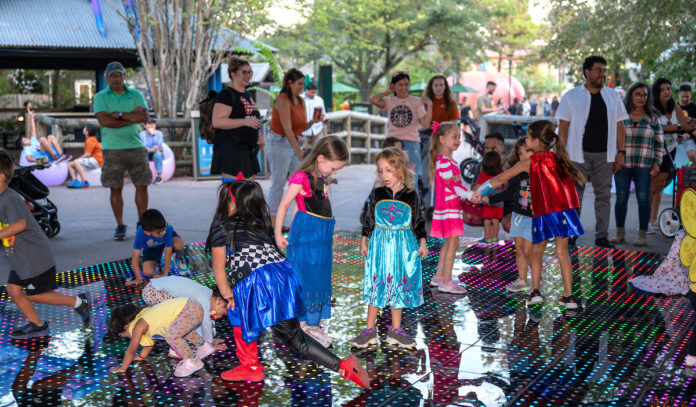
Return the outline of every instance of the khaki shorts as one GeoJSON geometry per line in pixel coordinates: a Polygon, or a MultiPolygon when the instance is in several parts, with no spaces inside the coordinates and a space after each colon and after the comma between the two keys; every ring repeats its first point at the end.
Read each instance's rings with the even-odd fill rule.
{"type": "Polygon", "coordinates": [[[149,185],[152,180],[152,174],[149,167],[148,155],[145,147],[140,148],[126,149],[111,149],[103,150],[103,164],[101,178],[101,182],[104,187],[111,188],[123,188],[123,180],[127,172],[135,186],[149,185]]]}

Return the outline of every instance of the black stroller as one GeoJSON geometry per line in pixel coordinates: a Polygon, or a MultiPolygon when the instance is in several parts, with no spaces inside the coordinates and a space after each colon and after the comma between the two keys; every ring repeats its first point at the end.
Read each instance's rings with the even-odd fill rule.
{"type": "Polygon", "coordinates": [[[50,239],[60,232],[61,227],[57,217],[57,208],[55,204],[47,198],[49,194],[49,189],[31,173],[31,170],[48,168],[48,165],[39,164],[30,166],[16,168],[12,179],[9,186],[23,197],[28,207],[43,230],[50,239]]]}
{"type": "Polygon", "coordinates": [[[470,126],[472,133],[466,132],[463,133],[463,138],[465,142],[474,148],[474,156],[466,159],[460,164],[461,177],[466,182],[470,184],[474,181],[473,177],[477,167],[480,163],[480,157],[482,157],[484,152],[484,147],[479,139],[480,129],[475,119],[470,118],[466,118],[462,124],[470,126]]]}

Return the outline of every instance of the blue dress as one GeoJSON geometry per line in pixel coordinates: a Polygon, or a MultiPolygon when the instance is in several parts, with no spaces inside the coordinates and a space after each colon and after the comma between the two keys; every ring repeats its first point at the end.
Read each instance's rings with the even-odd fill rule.
{"type": "MultiPolygon", "coordinates": [[[[418,254],[418,244],[411,229],[415,222],[417,235],[425,236],[424,224],[421,231],[422,212],[419,205],[417,196],[412,205],[398,199],[401,191],[397,192],[396,199],[378,199],[386,192],[375,190],[370,198],[374,201],[373,209],[373,230],[368,249],[368,254],[365,261],[365,269],[363,299],[370,305],[377,307],[391,306],[395,308],[417,307],[423,304],[421,260],[418,254]],[[417,212],[414,222],[413,207],[417,212]]],[[[409,200],[414,200],[409,196],[404,196],[409,200]]],[[[366,231],[364,225],[363,230],[364,236],[366,231]]]]}

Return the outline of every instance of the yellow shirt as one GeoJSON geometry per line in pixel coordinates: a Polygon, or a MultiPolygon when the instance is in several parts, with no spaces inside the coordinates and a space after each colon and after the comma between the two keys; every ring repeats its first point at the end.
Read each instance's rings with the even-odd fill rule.
{"type": "Polygon", "coordinates": [[[129,327],[129,332],[131,336],[136,323],[142,318],[148,323],[149,327],[148,331],[141,336],[140,345],[145,346],[153,346],[154,342],[151,336],[158,335],[164,337],[174,321],[179,315],[190,298],[182,297],[168,300],[153,306],[145,308],[134,318],[129,327]]]}

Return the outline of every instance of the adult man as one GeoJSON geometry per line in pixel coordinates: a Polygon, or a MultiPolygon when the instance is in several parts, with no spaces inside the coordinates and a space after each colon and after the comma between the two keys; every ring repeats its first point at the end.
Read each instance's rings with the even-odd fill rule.
{"type": "Polygon", "coordinates": [[[531,112],[531,105],[527,98],[528,97],[523,97],[522,108],[522,115],[525,116],[530,116],[531,112]]]}
{"type": "Polygon", "coordinates": [[[545,98],[542,107],[544,116],[547,117],[551,115],[551,106],[549,102],[548,98],[545,98]]]}
{"type": "MultiPolygon", "coordinates": [[[[628,119],[628,115],[618,93],[604,86],[606,75],[606,60],[600,56],[590,56],[584,60],[583,69],[586,80],[584,84],[569,91],[562,97],[556,116],[559,120],[559,138],[566,146],[569,156],[579,171],[592,183],[595,194],[595,246],[614,248],[607,238],[610,215],[610,209],[612,174],[622,168],[625,152],[624,142],[625,138],[623,120],[628,119]]],[[[579,200],[582,204],[585,185],[576,185],[579,200]]]]}
{"type": "MultiPolygon", "coordinates": [[[[688,84],[683,84],[679,87],[678,94],[679,104],[683,114],[690,118],[690,122],[696,120],[696,105],[692,101],[692,87],[688,84]]],[[[692,138],[684,144],[685,149],[690,162],[692,163],[696,163],[696,143],[693,136],[696,132],[692,132],[692,138]]]]}
{"type": "Polygon", "coordinates": [[[557,109],[558,109],[559,105],[559,101],[557,96],[554,96],[551,103],[551,116],[555,117],[557,109]]]}
{"type": "Polygon", "coordinates": [[[105,75],[109,85],[95,95],[93,104],[96,117],[101,125],[103,160],[101,180],[103,186],[111,189],[110,202],[117,224],[114,238],[118,240],[125,239],[127,226],[123,223],[123,200],[122,193],[124,176],[127,171],[136,189],[135,202],[139,216],[147,209],[148,203],[147,187],[152,178],[148,161],[148,153],[140,138],[140,124],[146,121],[148,117],[146,102],[141,92],[125,85],[125,69],[120,62],[111,62],[106,66],[105,75]]]}
{"type": "Polygon", "coordinates": [[[492,96],[497,86],[495,82],[489,81],[486,86],[486,92],[478,95],[477,102],[477,116],[480,122],[481,117],[485,114],[497,111],[493,107],[492,109],[493,101],[492,96]]]}
{"type": "MultiPolygon", "coordinates": [[[[305,103],[306,114],[308,122],[311,121],[315,113],[315,109],[321,109],[321,112],[318,114],[320,117],[326,114],[324,102],[322,98],[317,95],[317,86],[311,81],[307,86],[303,96],[305,103]]],[[[319,135],[323,129],[324,125],[323,121],[319,121],[311,126],[311,127],[302,133],[304,137],[313,137],[319,135]]]]}

